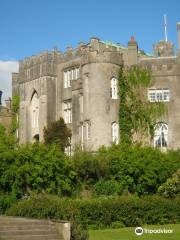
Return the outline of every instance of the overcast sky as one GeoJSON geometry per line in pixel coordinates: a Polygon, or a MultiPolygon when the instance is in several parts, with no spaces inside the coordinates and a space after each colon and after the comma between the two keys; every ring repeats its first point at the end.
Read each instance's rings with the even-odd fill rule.
{"type": "Polygon", "coordinates": [[[4,98],[11,95],[11,81],[10,72],[18,70],[18,66],[17,61],[38,53],[44,50],[52,50],[55,46],[64,52],[67,46],[77,47],[78,42],[82,41],[86,43],[89,41],[90,37],[95,36],[105,41],[110,41],[126,45],[133,34],[138,43],[139,48],[151,54],[153,44],[164,38],[164,28],[163,15],[167,14],[168,39],[174,43],[177,49],[177,32],[176,25],[180,20],[180,0],[152,0],[148,1],[144,0],[77,0],[32,0],[28,1],[22,0],[0,0],[0,90],[4,90],[4,98]]]}

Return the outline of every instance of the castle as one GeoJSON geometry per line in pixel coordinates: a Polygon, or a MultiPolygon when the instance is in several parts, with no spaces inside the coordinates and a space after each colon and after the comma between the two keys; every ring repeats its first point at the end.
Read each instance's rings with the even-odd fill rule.
{"type": "MultiPolygon", "coordinates": [[[[56,49],[50,52],[44,52],[40,55],[27,58],[19,62],[19,73],[13,73],[12,78],[13,94],[20,94],[20,108],[19,117],[20,121],[19,134],[19,139],[20,143],[32,142],[35,138],[43,142],[43,129],[48,123],[63,117],[67,125],[72,131],[71,145],[80,144],[82,148],[90,149],[94,151],[102,145],[108,146],[113,142],[118,143],[120,139],[119,132],[118,116],[119,112],[118,85],[117,81],[119,68],[123,63],[125,66],[140,65],[151,70],[153,81],[153,85],[147,91],[147,96],[150,102],[154,102],[158,101],[163,102],[167,105],[168,115],[156,123],[154,139],[152,143],[155,147],[176,149],[180,147],[180,52],[174,55],[172,43],[167,41],[161,41],[154,46],[154,56],[149,56],[138,50],[138,46],[133,36],[126,47],[108,42],[104,42],[96,38],[91,38],[89,44],[80,43],[76,49],[68,47],[66,53],[62,53],[56,49]]],[[[178,23],[178,40],[180,49],[180,23],[178,23]]]]}

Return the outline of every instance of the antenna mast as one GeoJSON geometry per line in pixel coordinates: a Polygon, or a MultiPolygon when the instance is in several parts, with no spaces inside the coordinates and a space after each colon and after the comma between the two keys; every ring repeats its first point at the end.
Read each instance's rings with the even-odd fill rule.
{"type": "Polygon", "coordinates": [[[168,41],[167,38],[167,17],[165,13],[164,16],[164,23],[165,37],[165,41],[167,42],[168,41]]]}

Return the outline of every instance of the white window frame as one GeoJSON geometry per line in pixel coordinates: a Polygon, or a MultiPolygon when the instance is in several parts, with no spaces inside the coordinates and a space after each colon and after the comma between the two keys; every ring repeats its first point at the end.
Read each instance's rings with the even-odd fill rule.
{"type": "Polygon", "coordinates": [[[81,122],[79,127],[80,133],[79,131],[80,135],[81,148],[83,151],[84,147],[84,126],[83,122],[81,122]]]}
{"type": "Polygon", "coordinates": [[[75,68],[68,69],[64,71],[63,77],[64,83],[64,88],[68,88],[71,87],[71,80],[77,80],[79,77],[80,70],[79,67],[75,67],[75,68]]]}
{"type": "Polygon", "coordinates": [[[117,122],[112,122],[111,126],[111,130],[112,142],[116,144],[120,143],[119,142],[119,126],[117,122]]]}
{"type": "Polygon", "coordinates": [[[114,76],[111,80],[111,99],[118,99],[118,82],[116,78],[114,76]]]}
{"type": "Polygon", "coordinates": [[[37,94],[36,91],[33,95],[31,102],[32,119],[32,128],[34,129],[39,128],[39,99],[37,94]],[[34,102],[33,104],[34,100],[36,102],[35,106],[33,106],[34,102]]]}
{"type": "Polygon", "coordinates": [[[86,139],[89,140],[90,140],[91,136],[91,125],[90,121],[86,121],[86,139]]]}
{"type": "Polygon", "coordinates": [[[170,100],[170,90],[168,89],[149,89],[148,92],[148,98],[150,102],[169,102],[170,100]]]}
{"type": "Polygon", "coordinates": [[[75,70],[76,74],[75,80],[76,79],[78,79],[80,75],[80,70],[78,66],[75,70]]]}
{"type": "Polygon", "coordinates": [[[79,97],[79,102],[80,110],[80,114],[82,114],[84,109],[83,108],[83,103],[84,99],[83,98],[83,94],[80,94],[79,97]]]}
{"type": "Polygon", "coordinates": [[[63,105],[65,106],[63,106],[64,110],[63,108],[64,119],[65,123],[72,123],[72,104],[70,99],[69,101],[65,101],[63,105]]]}
{"type": "Polygon", "coordinates": [[[161,123],[157,123],[154,128],[154,147],[159,148],[167,148],[168,144],[168,124],[160,122],[161,123]]]}
{"type": "Polygon", "coordinates": [[[64,88],[68,88],[68,72],[66,71],[64,71],[64,88]]]}

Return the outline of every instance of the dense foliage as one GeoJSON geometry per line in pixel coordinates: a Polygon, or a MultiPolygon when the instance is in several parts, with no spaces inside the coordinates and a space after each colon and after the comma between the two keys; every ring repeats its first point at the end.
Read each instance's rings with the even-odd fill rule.
{"type": "Polygon", "coordinates": [[[5,130],[1,125],[0,127],[0,193],[7,196],[12,196],[18,199],[19,198],[24,197],[34,192],[38,193],[41,192],[51,193],[64,196],[72,193],[74,186],[74,181],[75,173],[73,170],[70,162],[67,158],[61,151],[57,145],[51,145],[47,146],[43,144],[34,144],[17,146],[12,135],[8,135],[5,130]]]}
{"type": "Polygon", "coordinates": [[[180,195],[180,169],[178,169],[177,172],[174,173],[171,178],[168,178],[166,182],[159,187],[158,192],[161,195],[165,197],[177,197],[175,196],[180,195]]]}
{"type": "Polygon", "coordinates": [[[20,99],[19,95],[14,95],[12,98],[12,115],[13,113],[12,120],[11,133],[16,134],[16,132],[18,128],[19,124],[18,117],[19,111],[20,99]]]}
{"type": "Polygon", "coordinates": [[[67,127],[67,126],[64,121],[63,118],[61,118],[57,121],[53,122],[49,124],[47,128],[44,129],[44,140],[46,144],[52,144],[54,143],[58,145],[64,153],[65,148],[69,146],[70,146],[71,131],[67,127]]]}
{"type": "Polygon", "coordinates": [[[119,118],[120,129],[121,143],[127,143],[129,144],[133,142],[144,140],[150,136],[152,137],[154,132],[154,127],[157,119],[165,113],[165,106],[161,103],[150,103],[147,98],[147,87],[149,87],[151,83],[151,77],[150,72],[145,69],[135,66],[131,66],[133,67],[127,69],[122,66],[119,73],[119,95],[120,99],[119,118]]]}
{"type": "Polygon", "coordinates": [[[157,149],[149,147],[142,147],[139,145],[114,145],[108,148],[102,147],[96,155],[88,152],[78,152],[78,155],[74,156],[73,159],[74,168],[77,174],[78,181],[82,184],[88,185],[93,191],[95,196],[104,195],[110,195],[133,194],[144,195],[156,193],[159,186],[165,182],[180,166],[180,151],[172,151],[165,153],[163,153],[157,149]]]}
{"type": "Polygon", "coordinates": [[[143,224],[155,224],[180,223],[180,198],[178,198],[171,200],[156,196],[150,196],[142,198],[126,196],[122,197],[100,198],[84,200],[75,200],[59,198],[54,196],[40,195],[41,196],[36,196],[29,199],[20,201],[18,204],[12,206],[6,213],[10,215],[32,217],[41,218],[64,219],[85,225],[95,228],[103,228],[110,227],[116,223],[120,223],[125,226],[135,226],[143,224]]]}

